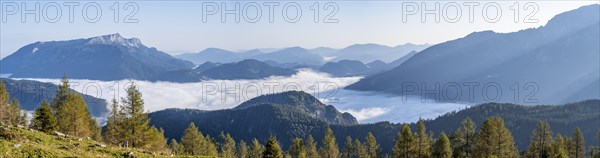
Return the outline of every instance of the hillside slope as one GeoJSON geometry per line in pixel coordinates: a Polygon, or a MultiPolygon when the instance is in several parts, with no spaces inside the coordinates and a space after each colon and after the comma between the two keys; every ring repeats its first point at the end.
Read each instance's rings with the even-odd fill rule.
{"type": "Polygon", "coordinates": [[[0,157],[168,157],[168,155],[149,152],[144,150],[129,148],[125,148],[110,146],[106,146],[101,143],[83,138],[61,137],[47,134],[42,132],[15,127],[0,127],[0,157]]]}

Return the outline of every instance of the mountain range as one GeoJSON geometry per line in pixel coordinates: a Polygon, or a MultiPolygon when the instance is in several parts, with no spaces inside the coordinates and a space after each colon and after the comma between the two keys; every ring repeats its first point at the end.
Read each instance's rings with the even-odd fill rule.
{"type": "Polygon", "coordinates": [[[272,76],[290,76],[298,72],[296,70],[271,66],[263,62],[253,59],[247,59],[239,62],[223,64],[207,62],[193,69],[172,71],[160,74],[150,79],[150,81],[165,81],[181,83],[194,82],[199,82],[205,80],[209,80],[213,79],[222,80],[249,79],[260,79],[272,76]]]}
{"type": "Polygon", "coordinates": [[[247,51],[237,52],[214,48],[208,48],[197,53],[186,53],[174,56],[177,58],[187,60],[199,64],[206,62],[211,62],[226,63],[237,62],[246,59],[255,59],[266,62],[273,61],[283,65],[290,65],[297,66],[301,65],[308,66],[320,66],[327,61],[331,61],[335,62],[343,60],[356,60],[367,63],[379,60],[386,62],[391,62],[408,54],[414,51],[418,52],[430,46],[429,44],[425,44],[419,45],[407,43],[407,44],[391,47],[383,45],[373,44],[360,44],[352,45],[342,49],[337,49],[326,47],[320,47],[312,49],[307,49],[299,47],[293,47],[275,50],[272,52],[264,52],[258,49],[255,49],[247,51]]]}
{"type": "MultiPolygon", "coordinates": [[[[322,139],[324,130],[329,127],[333,129],[337,142],[341,145],[347,136],[364,140],[368,132],[372,132],[376,137],[384,152],[389,153],[402,124],[386,122],[381,122],[370,124],[358,124],[352,115],[338,112],[334,107],[326,106],[307,93],[293,91],[283,93],[259,96],[232,109],[209,111],[190,109],[169,109],[153,112],[148,115],[151,119],[150,124],[165,130],[165,137],[179,139],[190,122],[194,122],[203,133],[214,137],[223,132],[229,133],[237,140],[243,140],[248,142],[255,138],[262,142],[266,141],[271,136],[277,136],[284,149],[288,149],[292,139],[297,137],[306,139],[310,134],[317,140],[322,139]]],[[[494,116],[502,117],[508,129],[512,132],[516,142],[516,146],[521,150],[525,150],[530,141],[529,137],[538,120],[546,120],[555,132],[570,136],[575,128],[579,127],[585,136],[587,146],[598,145],[595,136],[598,129],[596,125],[600,124],[600,100],[588,100],[562,105],[549,105],[527,106],[512,104],[506,104],[490,103],[473,106],[459,111],[451,112],[431,120],[424,120],[428,130],[436,135],[442,132],[452,133],[459,127],[462,120],[469,116],[476,123],[477,129],[486,118],[494,116]]],[[[416,130],[416,123],[410,123],[411,128],[416,130]]]]}
{"type": "Polygon", "coordinates": [[[165,72],[193,68],[194,64],[190,62],[174,58],[167,54],[156,49],[143,45],[139,39],[135,38],[126,39],[119,34],[106,35],[84,39],[79,39],[64,41],[36,42],[23,47],[14,53],[6,57],[0,61],[0,71],[4,74],[12,74],[10,78],[59,78],[66,75],[74,79],[113,80],[130,79],[146,79],[165,72]]]}
{"type": "Polygon", "coordinates": [[[599,5],[589,5],[557,15],[544,26],[510,33],[497,33],[490,31],[476,32],[459,39],[453,40],[432,46],[416,54],[394,69],[367,77],[356,83],[345,88],[352,90],[375,91],[406,95],[420,95],[426,98],[450,102],[469,102],[473,103],[496,102],[506,102],[532,104],[555,104],[566,103],[585,99],[600,98],[599,86],[600,74],[600,58],[599,5]],[[475,96],[469,95],[469,88],[465,84],[477,85],[474,89],[475,96]],[[413,87],[404,89],[409,84],[413,87]],[[443,87],[451,87],[445,91],[443,87]],[[436,91],[430,93],[431,88],[436,91]]]}

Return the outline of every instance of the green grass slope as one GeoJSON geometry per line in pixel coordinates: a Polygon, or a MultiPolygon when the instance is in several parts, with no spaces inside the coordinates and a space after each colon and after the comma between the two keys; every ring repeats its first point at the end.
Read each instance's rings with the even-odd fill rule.
{"type": "Polygon", "coordinates": [[[0,158],[7,157],[168,157],[169,155],[154,153],[138,149],[110,146],[108,145],[104,146],[103,143],[84,138],[64,137],[60,137],[37,131],[24,128],[2,126],[4,127],[0,127],[0,158]]]}

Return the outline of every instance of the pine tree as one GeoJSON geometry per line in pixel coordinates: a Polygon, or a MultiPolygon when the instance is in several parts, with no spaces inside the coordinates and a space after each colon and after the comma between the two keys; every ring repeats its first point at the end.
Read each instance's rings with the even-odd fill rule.
{"type": "Polygon", "coordinates": [[[235,155],[236,149],[236,145],[235,140],[229,135],[231,134],[227,134],[225,135],[222,131],[220,135],[220,136],[223,141],[221,144],[221,156],[219,157],[226,158],[233,158],[237,155],[235,155]]]}
{"type": "Polygon", "coordinates": [[[539,121],[536,128],[532,132],[530,143],[530,144],[527,151],[525,155],[526,158],[544,158],[549,157],[551,153],[552,139],[552,133],[549,126],[546,122],[542,121],[539,121]]]}
{"type": "Polygon", "coordinates": [[[357,158],[368,158],[370,157],[366,147],[360,140],[356,139],[354,142],[355,154],[357,158]]]}
{"type": "Polygon", "coordinates": [[[471,157],[472,150],[475,138],[475,125],[473,121],[468,117],[466,117],[462,122],[460,127],[452,134],[451,138],[451,142],[453,150],[453,153],[454,157],[461,158],[466,158],[471,157]]]}
{"type": "Polygon", "coordinates": [[[307,154],[306,154],[308,158],[312,158],[320,156],[319,155],[316,147],[316,143],[312,135],[309,135],[309,136],[306,143],[306,150],[307,154]]]}
{"type": "Polygon", "coordinates": [[[329,128],[327,128],[325,132],[325,135],[322,141],[322,146],[319,151],[321,158],[337,158],[339,154],[339,149],[335,138],[333,134],[333,131],[329,128]]]}
{"type": "Polygon", "coordinates": [[[149,120],[146,113],[144,113],[144,104],[141,93],[138,89],[136,85],[133,83],[126,89],[127,95],[123,100],[123,109],[126,116],[128,116],[125,122],[127,131],[125,135],[126,140],[131,143],[131,147],[139,147],[144,146],[144,134],[147,133],[149,120]]]}
{"type": "Polygon", "coordinates": [[[290,146],[289,153],[292,158],[306,158],[306,152],[304,147],[304,143],[302,139],[300,138],[296,138],[292,140],[292,145],[290,146]]]}
{"type": "Polygon", "coordinates": [[[9,124],[10,117],[9,108],[9,93],[8,93],[4,84],[3,81],[0,80],[0,125],[9,124]]]}
{"type": "Polygon", "coordinates": [[[237,151],[236,153],[238,158],[245,158],[250,156],[249,153],[249,148],[245,141],[244,140],[240,140],[240,142],[238,144],[237,151]]]}
{"type": "Polygon", "coordinates": [[[473,157],[518,157],[518,153],[514,144],[515,144],[512,135],[508,129],[504,125],[503,120],[499,117],[490,117],[484,121],[482,125],[479,133],[476,138],[474,145],[473,153],[473,157]]]}
{"type": "Polygon", "coordinates": [[[550,156],[550,158],[568,158],[568,156],[566,150],[566,139],[559,134],[558,133],[554,141],[553,142],[551,151],[550,156]]]}
{"type": "Polygon", "coordinates": [[[184,154],[184,150],[185,150],[183,145],[179,144],[175,139],[171,139],[169,145],[169,147],[174,155],[182,155],[184,154]]]}
{"type": "Polygon", "coordinates": [[[262,157],[263,149],[264,151],[264,146],[261,144],[259,142],[255,137],[252,142],[252,147],[251,145],[249,156],[250,154],[250,158],[260,158],[262,157]]]}
{"type": "Polygon", "coordinates": [[[406,124],[403,124],[400,132],[398,132],[394,147],[392,153],[392,157],[397,158],[401,157],[403,158],[407,158],[412,156],[409,155],[411,155],[410,151],[412,150],[413,139],[412,132],[408,124],[404,123],[406,124]]]}
{"type": "Polygon", "coordinates": [[[584,158],[585,156],[585,145],[584,138],[583,134],[579,128],[576,128],[574,132],[573,133],[573,137],[571,143],[570,142],[571,147],[571,151],[569,151],[569,156],[573,157],[574,158],[584,158]]]}
{"type": "Polygon", "coordinates": [[[201,155],[202,145],[203,142],[205,141],[203,136],[196,127],[194,123],[193,122],[185,129],[180,141],[184,148],[184,152],[187,154],[192,155],[201,155]]]}
{"type": "Polygon", "coordinates": [[[452,158],[452,149],[451,147],[449,138],[447,137],[445,133],[442,132],[439,137],[436,141],[434,146],[433,157],[440,158],[452,158]]]}
{"type": "Polygon", "coordinates": [[[46,101],[47,100],[44,100],[39,108],[35,110],[34,119],[32,124],[32,128],[43,132],[50,133],[58,130],[58,127],[56,119],[50,108],[50,107],[46,101]]]}
{"type": "Polygon", "coordinates": [[[376,139],[374,135],[370,132],[368,132],[366,139],[366,144],[365,144],[367,148],[368,154],[369,152],[369,157],[373,158],[377,158],[379,156],[380,150],[380,145],[378,144],[376,139]]]}
{"type": "Polygon", "coordinates": [[[347,135],[346,140],[344,144],[344,147],[340,156],[342,157],[340,158],[353,158],[355,154],[354,154],[355,152],[354,147],[353,140],[349,135],[348,137],[347,135]]]}
{"type": "Polygon", "coordinates": [[[111,144],[116,145],[120,145],[126,141],[124,138],[125,134],[124,135],[125,123],[125,117],[119,106],[119,105],[116,99],[113,99],[111,105],[111,110],[109,115],[107,119],[107,121],[103,135],[103,140],[108,143],[111,144]]]}
{"type": "Polygon", "coordinates": [[[87,108],[86,104],[81,95],[73,92],[69,92],[66,97],[63,103],[61,103],[57,112],[57,121],[61,132],[70,135],[81,137],[92,137],[95,132],[91,129],[92,125],[90,125],[92,121],[90,120],[94,118],[92,118],[87,108]]]}
{"type": "Polygon", "coordinates": [[[267,141],[267,142],[265,145],[265,149],[262,154],[262,158],[283,158],[283,153],[279,144],[276,138],[277,137],[271,136],[267,141]]]}
{"type": "Polygon", "coordinates": [[[416,149],[417,157],[422,158],[429,158],[430,156],[430,148],[431,144],[430,140],[430,136],[427,134],[425,125],[423,120],[422,119],[418,119],[420,120],[417,123],[417,132],[415,136],[416,149]]]}

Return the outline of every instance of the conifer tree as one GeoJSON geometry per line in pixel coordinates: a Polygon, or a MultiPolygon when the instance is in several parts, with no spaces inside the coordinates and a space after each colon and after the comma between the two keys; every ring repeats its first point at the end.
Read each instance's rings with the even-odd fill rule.
{"type": "Polygon", "coordinates": [[[289,153],[292,158],[306,158],[306,152],[304,147],[304,143],[302,139],[300,138],[296,138],[292,140],[292,145],[290,146],[289,153]]]}
{"type": "Polygon", "coordinates": [[[8,93],[4,84],[3,81],[0,80],[0,125],[7,124],[9,124],[10,117],[9,108],[9,93],[8,93]]]}
{"type": "Polygon", "coordinates": [[[238,144],[237,151],[236,153],[238,158],[245,158],[250,156],[249,153],[249,148],[245,141],[244,140],[240,140],[240,142],[238,144]]]}
{"type": "Polygon", "coordinates": [[[255,137],[252,142],[252,147],[251,145],[249,156],[250,154],[250,158],[260,158],[262,157],[263,149],[264,151],[264,146],[261,144],[259,142],[255,137]]]}
{"type": "Polygon", "coordinates": [[[452,158],[452,149],[451,147],[449,138],[447,137],[445,133],[442,132],[439,137],[434,144],[433,157],[440,158],[452,158]]]}
{"type": "Polygon", "coordinates": [[[61,83],[58,88],[57,92],[51,104],[51,108],[54,114],[56,115],[61,106],[65,104],[67,97],[68,94],[72,92],[71,91],[69,88],[70,85],[68,79],[66,75],[65,74],[61,80],[61,83]]]}
{"type": "Polygon", "coordinates": [[[47,100],[44,100],[39,108],[35,110],[34,119],[32,124],[32,128],[43,132],[50,133],[58,130],[58,127],[56,119],[53,113],[52,112],[50,107],[46,101],[47,100]]]}
{"type": "Polygon", "coordinates": [[[542,121],[539,121],[536,128],[532,132],[530,143],[528,147],[528,149],[525,155],[526,158],[544,158],[549,157],[551,153],[552,139],[552,133],[549,126],[546,122],[542,121]]]}
{"type": "Polygon", "coordinates": [[[466,117],[462,122],[460,127],[452,134],[451,139],[451,144],[453,149],[453,153],[454,157],[461,158],[466,158],[471,157],[472,150],[475,138],[475,125],[473,121],[468,117],[466,117]]]}
{"type": "Polygon", "coordinates": [[[171,139],[169,144],[169,148],[171,149],[172,154],[177,155],[182,155],[184,154],[184,150],[185,150],[183,146],[184,145],[179,144],[175,139],[171,139]]]}
{"type": "Polygon", "coordinates": [[[396,158],[400,157],[405,158],[412,157],[409,155],[411,155],[410,151],[412,150],[413,139],[412,132],[408,124],[404,123],[406,124],[403,124],[400,132],[398,132],[394,147],[392,153],[392,157],[396,158]]]}
{"type": "Polygon", "coordinates": [[[342,157],[340,158],[353,158],[355,154],[354,154],[355,152],[354,147],[353,140],[349,135],[348,137],[347,135],[346,140],[344,144],[344,147],[340,156],[342,157]]]}
{"type": "Polygon", "coordinates": [[[196,127],[194,123],[192,121],[190,124],[184,131],[180,141],[184,148],[184,152],[187,154],[192,155],[201,155],[202,145],[203,142],[205,141],[203,136],[196,127]]]}
{"type": "Polygon", "coordinates": [[[573,133],[573,137],[570,146],[571,144],[571,150],[568,155],[574,158],[584,158],[585,156],[585,145],[584,138],[583,134],[579,128],[576,128],[573,133]]]}
{"type": "Polygon", "coordinates": [[[377,158],[379,156],[380,152],[380,145],[378,144],[376,139],[374,135],[370,132],[368,132],[366,139],[366,145],[365,143],[368,153],[369,153],[369,157],[373,158],[377,158]]]}
{"type": "Polygon", "coordinates": [[[309,135],[309,136],[306,143],[306,147],[307,157],[311,158],[320,156],[317,150],[316,143],[312,135],[309,135]]]}
{"type": "Polygon", "coordinates": [[[23,121],[20,120],[22,119],[21,114],[20,102],[18,100],[14,99],[13,98],[10,102],[9,111],[9,121],[11,125],[21,125],[21,124],[23,121]]]}
{"type": "Polygon", "coordinates": [[[208,135],[207,135],[204,140],[202,146],[203,147],[201,150],[202,155],[204,155],[208,157],[217,157],[218,155],[218,151],[216,141],[208,135]]]}
{"type": "Polygon", "coordinates": [[[357,158],[368,158],[370,157],[368,151],[366,147],[360,140],[356,139],[354,142],[355,154],[357,158]]]}
{"type": "Polygon", "coordinates": [[[103,135],[103,140],[108,143],[111,144],[116,145],[120,145],[126,141],[125,139],[124,141],[124,130],[126,125],[124,124],[125,122],[125,117],[119,106],[119,105],[116,99],[113,99],[111,105],[111,110],[109,115],[107,119],[107,121],[103,135]]]}
{"type": "Polygon", "coordinates": [[[566,139],[559,134],[558,133],[554,141],[553,142],[551,151],[550,156],[550,158],[568,158],[568,156],[566,150],[566,139]]]}
{"type": "Polygon", "coordinates": [[[511,133],[504,125],[503,120],[499,117],[490,117],[484,121],[478,134],[475,141],[473,153],[473,157],[518,157],[518,153],[514,144],[514,140],[511,133]]]}
{"type": "Polygon", "coordinates": [[[325,135],[322,141],[322,146],[319,151],[320,156],[323,158],[337,158],[339,154],[339,149],[335,138],[333,134],[333,131],[329,128],[327,128],[325,132],[325,135]]]}
{"type": "Polygon", "coordinates": [[[147,133],[148,127],[149,119],[144,111],[144,104],[141,93],[133,82],[126,90],[127,96],[123,100],[123,109],[126,116],[128,116],[125,122],[127,131],[125,137],[131,145],[131,147],[140,147],[144,145],[144,134],[147,133]]]}
{"type": "Polygon", "coordinates": [[[61,103],[57,112],[57,118],[60,131],[65,134],[70,135],[81,137],[92,137],[94,132],[91,128],[92,118],[87,108],[86,104],[81,95],[69,91],[63,103],[61,103]]]}
{"type": "Polygon", "coordinates": [[[415,149],[417,154],[417,157],[422,158],[429,158],[430,156],[430,145],[431,147],[430,137],[427,133],[425,125],[423,120],[422,119],[418,119],[420,120],[417,123],[417,132],[415,136],[415,141],[416,145],[415,149]]]}
{"type": "Polygon", "coordinates": [[[277,137],[271,136],[267,141],[265,145],[265,149],[262,154],[262,158],[283,158],[283,153],[279,144],[276,138],[277,137]]]}
{"type": "Polygon", "coordinates": [[[146,131],[147,132],[143,135],[144,137],[144,146],[141,148],[148,150],[156,152],[164,152],[167,147],[167,142],[165,138],[164,137],[164,130],[161,128],[159,129],[153,126],[146,131]]]}
{"type": "Polygon", "coordinates": [[[235,140],[229,135],[231,134],[227,134],[225,135],[222,131],[220,135],[220,136],[223,141],[221,144],[221,156],[219,157],[226,158],[233,158],[237,155],[235,155],[236,149],[236,145],[235,140]]]}

